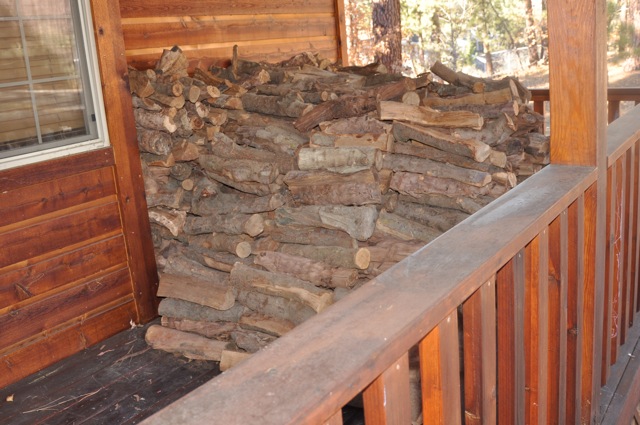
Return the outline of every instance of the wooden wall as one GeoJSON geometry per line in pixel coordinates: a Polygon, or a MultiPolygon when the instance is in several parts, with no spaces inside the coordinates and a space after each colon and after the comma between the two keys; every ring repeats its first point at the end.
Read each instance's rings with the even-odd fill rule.
{"type": "Polygon", "coordinates": [[[0,388],[22,378],[131,326],[131,322],[143,324],[156,316],[157,273],[144,193],[131,99],[126,78],[127,64],[125,59],[118,0],[92,0],[96,45],[101,75],[110,147],[54,160],[0,171],[0,388]]]}
{"type": "Polygon", "coordinates": [[[344,32],[343,0],[274,0],[266,1],[244,0],[175,0],[170,2],[155,0],[130,0],[121,2],[121,13],[127,60],[129,64],[139,69],[152,67],[158,59],[163,49],[169,49],[175,45],[179,45],[191,61],[191,66],[206,67],[211,64],[226,65],[232,56],[233,45],[238,45],[239,58],[257,61],[278,62],[304,51],[319,52],[323,57],[335,61],[342,56],[339,33],[344,32]]]}
{"type": "Polygon", "coordinates": [[[0,195],[0,239],[2,243],[0,261],[0,387],[67,355],[77,351],[125,328],[129,322],[137,319],[114,177],[114,160],[111,148],[0,173],[0,181],[3,189],[0,195]]]}

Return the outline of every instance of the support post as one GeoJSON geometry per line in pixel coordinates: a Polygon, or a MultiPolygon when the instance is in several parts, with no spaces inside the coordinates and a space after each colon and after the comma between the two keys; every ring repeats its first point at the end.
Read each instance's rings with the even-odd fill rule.
{"type": "Polygon", "coordinates": [[[603,328],[603,309],[606,201],[606,137],[607,115],[606,18],[606,0],[566,0],[561,2],[548,2],[548,15],[550,71],[549,70],[551,129],[551,162],[555,164],[593,166],[598,168],[598,180],[595,188],[595,202],[587,202],[585,208],[585,242],[584,262],[585,272],[582,284],[584,288],[584,343],[582,347],[582,396],[581,423],[593,423],[598,413],[602,347],[601,340],[603,328]]]}

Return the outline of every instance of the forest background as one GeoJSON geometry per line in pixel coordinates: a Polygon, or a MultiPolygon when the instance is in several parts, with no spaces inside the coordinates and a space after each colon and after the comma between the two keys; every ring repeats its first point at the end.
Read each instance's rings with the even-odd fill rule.
{"type": "MultiPolygon", "coordinates": [[[[351,65],[363,65],[377,61],[386,65],[389,70],[410,75],[417,75],[426,71],[438,60],[455,70],[482,77],[516,76],[529,88],[548,87],[548,69],[546,7],[547,0],[345,0],[345,9],[349,60],[351,65]]],[[[640,0],[608,0],[607,5],[607,20],[609,83],[613,87],[640,87],[640,0]]]]}

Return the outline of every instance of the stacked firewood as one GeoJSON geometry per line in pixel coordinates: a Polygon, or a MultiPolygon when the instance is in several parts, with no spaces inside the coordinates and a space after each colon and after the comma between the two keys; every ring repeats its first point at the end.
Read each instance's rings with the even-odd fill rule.
{"type": "Polygon", "coordinates": [[[181,353],[187,357],[220,360],[223,369],[256,351],[412,253],[505,192],[548,162],[548,139],[543,133],[543,118],[528,108],[529,92],[514,79],[485,80],[454,72],[437,62],[430,74],[409,78],[387,73],[377,63],[364,67],[339,67],[308,52],[276,65],[234,59],[227,68],[196,69],[190,76],[187,61],[179,48],[165,51],[153,70],[129,70],[149,212],[159,268],[162,326],[151,327],[146,338],[153,347],[181,353]]]}

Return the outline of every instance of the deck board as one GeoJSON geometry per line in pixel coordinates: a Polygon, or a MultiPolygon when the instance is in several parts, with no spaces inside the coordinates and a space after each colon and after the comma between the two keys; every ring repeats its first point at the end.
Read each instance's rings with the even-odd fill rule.
{"type": "Polygon", "coordinates": [[[122,332],[113,337],[0,390],[0,424],[18,425],[23,424],[133,424],[139,422],[220,373],[217,362],[191,361],[165,352],[149,349],[144,339],[146,325],[122,332]]]}

